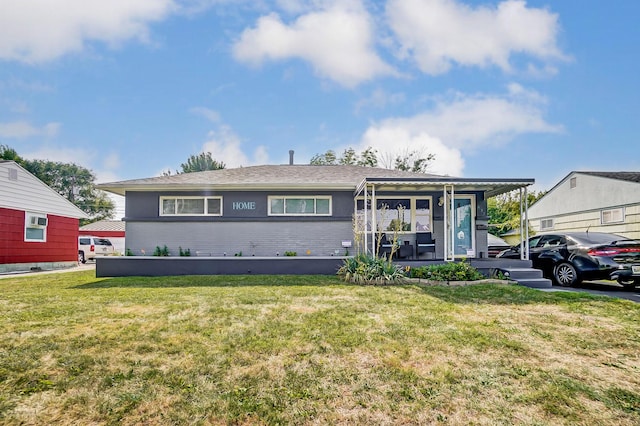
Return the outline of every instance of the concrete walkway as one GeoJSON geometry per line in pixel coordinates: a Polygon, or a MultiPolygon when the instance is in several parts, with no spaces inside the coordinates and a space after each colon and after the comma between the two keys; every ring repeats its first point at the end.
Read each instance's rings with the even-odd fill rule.
{"type": "Polygon", "coordinates": [[[0,274],[0,279],[16,277],[25,276],[31,276],[40,274],[63,273],[80,271],[89,270],[95,270],[96,262],[88,262],[85,264],[80,264],[76,267],[61,269],[50,270],[34,271],[20,271],[0,274]]]}

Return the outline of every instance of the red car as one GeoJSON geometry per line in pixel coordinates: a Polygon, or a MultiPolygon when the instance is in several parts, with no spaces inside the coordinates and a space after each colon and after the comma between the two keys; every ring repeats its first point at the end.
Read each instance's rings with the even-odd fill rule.
{"type": "MultiPolygon", "coordinates": [[[[615,234],[592,232],[569,232],[565,233],[542,234],[532,237],[528,240],[530,257],[534,268],[541,269],[545,277],[551,279],[557,284],[563,286],[573,286],[584,280],[615,280],[623,286],[631,288],[640,285],[640,241],[628,239],[615,234]]],[[[520,258],[520,245],[500,253],[498,258],[520,258]]]]}

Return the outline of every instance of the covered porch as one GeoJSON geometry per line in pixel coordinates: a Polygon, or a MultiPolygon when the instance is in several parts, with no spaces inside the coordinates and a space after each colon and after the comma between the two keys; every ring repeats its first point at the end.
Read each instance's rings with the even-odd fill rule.
{"type": "MultiPolygon", "coordinates": [[[[522,223],[528,223],[527,187],[534,183],[534,179],[475,179],[426,177],[418,179],[412,178],[364,178],[354,192],[354,238],[357,252],[375,255],[389,255],[392,251],[398,260],[440,260],[449,262],[458,259],[484,259],[488,257],[487,235],[488,231],[487,198],[517,190],[519,191],[521,218],[522,223]]],[[[528,248],[524,242],[528,237],[528,226],[521,226],[525,231],[521,238],[522,260],[528,260],[528,248]]]]}

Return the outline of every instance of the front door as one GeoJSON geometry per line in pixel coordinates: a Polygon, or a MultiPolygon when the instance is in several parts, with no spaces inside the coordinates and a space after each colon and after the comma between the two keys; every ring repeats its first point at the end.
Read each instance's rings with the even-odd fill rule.
{"type": "Polygon", "coordinates": [[[467,196],[456,196],[454,202],[453,224],[454,224],[453,240],[454,255],[457,257],[475,257],[474,243],[473,222],[474,221],[472,205],[472,199],[467,196]]]}

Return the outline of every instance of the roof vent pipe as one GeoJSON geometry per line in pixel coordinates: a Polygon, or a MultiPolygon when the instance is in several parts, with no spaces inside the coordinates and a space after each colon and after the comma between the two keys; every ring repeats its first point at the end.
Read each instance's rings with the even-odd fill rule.
{"type": "Polygon", "coordinates": [[[289,150],[289,165],[293,165],[294,163],[294,150],[289,150]]]}

